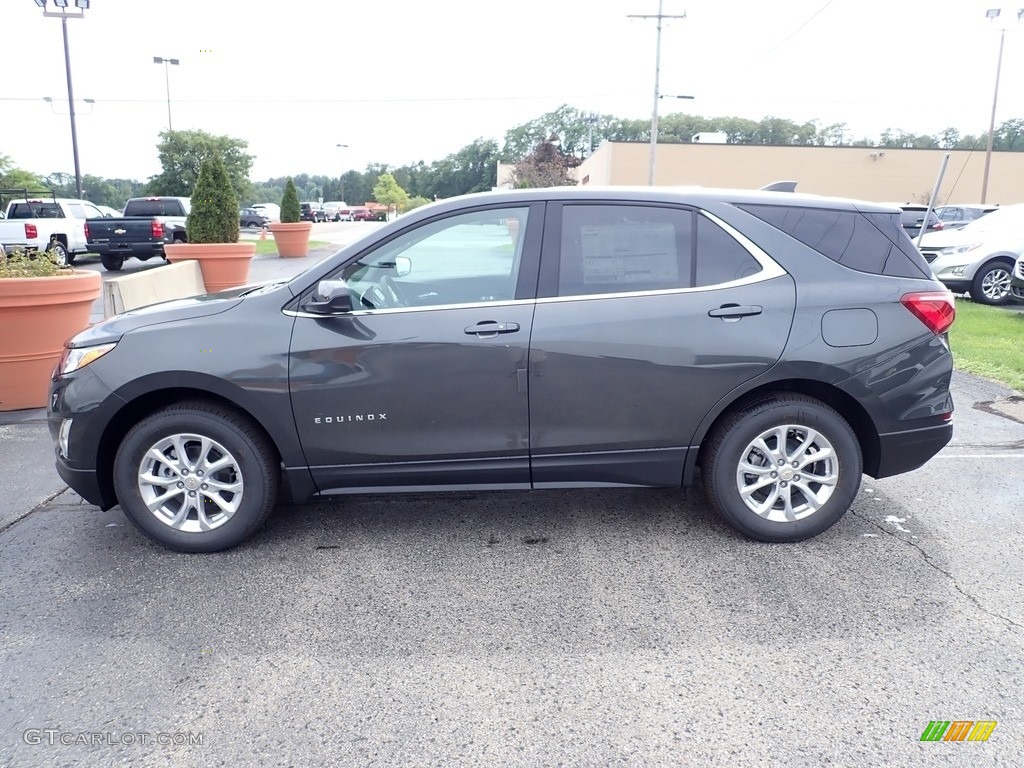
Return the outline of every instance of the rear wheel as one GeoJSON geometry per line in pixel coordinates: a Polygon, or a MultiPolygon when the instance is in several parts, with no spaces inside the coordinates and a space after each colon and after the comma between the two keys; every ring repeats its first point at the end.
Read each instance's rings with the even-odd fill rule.
{"type": "Polygon", "coordinates": [[[70,265],[72,260],[70,256],[67,248],[61,241],[55,240],[48,244],[47,251],[56,262],[59,267],[66,267],[70,265]]]}
{"type": "Polygon", "coordinates": [[[987,264],[978,270],[972,283],[970,292],[972,300],[986,305],[999,305],[1007,303],[1010,299],[1010,288],[1012,264],[1009,262],[995,261],[987,264]]]}
{"type": "Polygon", "coordinates": [[[236,546],[260,528],[275,504],[279,482],[278,463],[273,449],[263,434],[244,417],[225,407],[198,402],[188,402],[164,408],[141,421],[124,437],[114,462],[114,482],[117,498],[126,515],[145,535],[169,548],[187,552],[213,552],[236,546]]]}
{"type": "Polygon", "coordinates": [[[858,492],[862,471],[861,449],[851,427],[835,410],[812,398],[799,395],[778,395],[752,402],[723,420],[706,445],[702,469],[705,490],[713,506],[734,528],[755,539],[768,542],[793,542],[816,536],[835,524],[845,513],[858,492]]]}
{"type": "Polygon", "coordinates": [[[101,257],[101,262],[105,270],[112,271],[119,271],[122,269],[124,262],[124,258],[119,256],[104,254],[101,257]]]}

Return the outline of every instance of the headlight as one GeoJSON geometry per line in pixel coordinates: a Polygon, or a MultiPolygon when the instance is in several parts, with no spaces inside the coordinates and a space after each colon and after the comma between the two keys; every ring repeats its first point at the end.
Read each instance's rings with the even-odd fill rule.
{"type": "Polygon", "coordinates": [[[57,368],[57,375],[63,375],[81,369],[108,353],[116,346],[116,342],[107,344],[78,348],[66,348],[57,368]]]}
{"type": "Polygon", "coordinates": [[[966,245],[954,246],[943,248],[940,252],[941,255],[954,255],[966,253],[980,247],[980,243],[966,245]]]}
{"type": "Polygon", "coordinates": [[[961,265],[956,267],[952,268],[951,273],[955,276],[963,276],[966,269],[966,265],[961,265]]]}

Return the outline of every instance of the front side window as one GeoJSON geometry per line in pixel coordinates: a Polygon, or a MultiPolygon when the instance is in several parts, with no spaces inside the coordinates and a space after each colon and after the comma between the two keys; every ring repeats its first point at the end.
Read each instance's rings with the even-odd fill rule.
{"type": "Polygon", "coordinates": [[[379,309],[409,308],[514,300],[528,215],[528,207],[475,211],[425,223],[409,231],[344,267],[339,275],[347,282],[355,309],[379,309]]]}

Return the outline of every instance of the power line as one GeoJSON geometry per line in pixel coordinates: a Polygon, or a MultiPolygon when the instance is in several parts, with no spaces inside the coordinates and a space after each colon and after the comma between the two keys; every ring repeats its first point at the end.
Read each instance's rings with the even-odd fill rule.
{"type": "MultiPolygon", "coordinates": [[[[407,98],[325,99],[321,98],[313,99],[175,99],[175,103],[210,104],[342,104],[393,103],[397,104],[496,101],[518,101],[565,100],[603,98],[619,98],[630,97],[635,94],[623,92],[623,93],[577,94],[565,94],[514,96],[482,96],[407,98]]],[[[99,98],[92,100],[97,103],[164,104],[164,99],[139,99],[99,98]]],[[[42,97],[0,97],[0,101],[15,102],[34,102],[43,101],[42,97]]]]}
{"type": "Polygon", "coordinates": [[[771,49],[754,61],[752,64],[757,64],[769,56],[781,47],[796,35],[834,2],[834,0],[827,0],[827,2],[793,31],[771,49]]]}

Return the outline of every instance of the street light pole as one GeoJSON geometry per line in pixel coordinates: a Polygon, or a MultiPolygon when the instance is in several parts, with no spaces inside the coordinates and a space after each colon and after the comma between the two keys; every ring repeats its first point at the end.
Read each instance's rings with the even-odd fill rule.
{"type": "MultiPolygon", "coordinates": [[[[988,134],[980,201],[983,205],[986,201],[990,171],[991,159],[994,146],[994,133],[997,103],[1006,30],[1006,24],[1000,28],[1000,39],[990,123],[988,134]]],[[[993,21],[1000,16],[1001,8],[987,10],[986,17],[993,21]]],[[[1017,10],[1017,22],[1024,18],[1024,8],[1017,10]]]]}
{"type": "Polygon", "coordinates": [[[171,115],[171,103],[169,85],[169,65],[180,65],[179,59],[154,56],[153,59],[154,63],[164,65],[168,116],[168,131],[172,133],[173,129],[171,115]]]}
{"type": "Polygon", "coordinates": [[[66,68],[66,73],[72,143],[74,168],[76,184],[76,194],[78,199],[84,199],[78,145],[71,68],[70,61],[67,24],[67,17],[63,16],[62,21],[63,40],[66,68]]]}
{"type": "Polygon", "coordinates": [[[57,17],[61,18],[66,71],[73,156],[76,184],[76,194],[79,199],[83,198],[82,178],[78,148],[76,123],[67,27],[66,23],[68,18],[83,18],[85,10],[89,9],[89,0],[74,0],[78,13],[68,13],[68,0],[55,0],[55,4],[60,10],[56,12],[46,11],[46,0],[35,0],[36,5],[43,9],[43,17],[57,17]]]}
{"type": "Polygon", "coordinates": [[[629,15],[628,18],[649,19],[656,19],[656,60],[654,84],[654,93],[651,126],[650,147],[648,177],[648,185],[653,186],[655,182],[656,147],[658,135],[659,105],[660,98],[659,93],[660,63],[662,19],[687,19],[685,11],[682,15],[663,15],[663,0],[659,0],[657,15],[629,15]]]}

